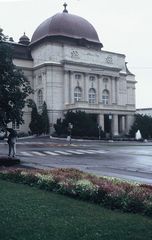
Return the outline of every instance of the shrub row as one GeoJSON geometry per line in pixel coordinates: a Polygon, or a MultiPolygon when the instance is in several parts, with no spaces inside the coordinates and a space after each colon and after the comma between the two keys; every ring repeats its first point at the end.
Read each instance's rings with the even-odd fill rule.
{"type": "Polygon", "coordinates": [[[0,157],[0,166],[12,166],[18,164],[20,164],[20,160],[15,158],[5,157],[0,157]]]}
{"type": "Polygon", "coordinates": [[[119,209],[125,212],[140,213],[145,215],[152,216],[152,186],[150,185],[138,184],[121,181],[117,179],[113,178],[97,177],[83,172],[75,169],[56,169],[47,171],[45,170],[37,170],[15,169],[4,169],[4,168],[0,170],[0,179],[10,180],[14,182],[27,184],[31,186],[35,186],[45,190],[52,191],[66,195],[76,198],[93,202],[107,207],[111,209],[119,209]]]}

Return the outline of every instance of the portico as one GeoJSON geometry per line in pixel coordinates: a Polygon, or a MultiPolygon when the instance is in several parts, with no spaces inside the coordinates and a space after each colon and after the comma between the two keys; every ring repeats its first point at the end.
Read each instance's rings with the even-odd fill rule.
{"type": "Polygon", "coordinates": [[[133,124],[134,118],[134,114],[132,113],[129,114],[131,115],[122,115],[122,113],[117,113],[113,111],[113,112],[103,114],[99,114],[98,116],[98,120],[99,126],[101,126],[103,131],[106,133],[106,132],[110,132],[110,126],[111,128],[113,137],[114,136],[125,135],[129,133],[129,129],[131,129],[127,127],[130,126],[133,124]],[[111,115],[111,119],[109,118],[111,115]]]}

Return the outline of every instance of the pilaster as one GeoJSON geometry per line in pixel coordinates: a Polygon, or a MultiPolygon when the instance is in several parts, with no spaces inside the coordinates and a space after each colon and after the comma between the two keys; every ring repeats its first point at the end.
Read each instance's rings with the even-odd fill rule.
{"type": "Polygon", "coordinates": [[[73,73],[75,72],[70,71],[70,75],[69,88],[69,92],[70,104],[73,104],[74,102],[74,86],[75,88],[74,84],[73,73]]]}
{"type": "Polygon", "coordinates": [[[70,72],[66,71],[64,73],[64,104],[69,104],[70,100],[70,91],[69,86],[70,88],[69,79],[69,73],[70,72]]]}

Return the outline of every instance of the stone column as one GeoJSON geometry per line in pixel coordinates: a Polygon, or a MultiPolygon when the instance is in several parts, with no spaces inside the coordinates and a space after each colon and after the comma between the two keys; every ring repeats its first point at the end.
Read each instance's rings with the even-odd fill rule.
{"type": "Polygon", "coordinates": [[[115,77],[115,103],[118,104],[118,89],[119,85],[118,87],[119,83],[118,85],[119,78],[115,77]]]}
{"type": "Polygon", "coordinates": [[[116,102],[116,92],[115,81],[115,77],[112,77],[111,84],[112,85],[111,88],[112,102],[110,103],[115,104],[116,102]]]}
{"type": "Polygon", "coordinates": [[[100,127],[101,125],[103,132],[104,130],[104,114],[99,114],[98,117],[98,123],[100,127]]]}
{"type": "Polygon", "coordinates": [[[119,115],[119,129],[121,135],[122,133],[122,115],[119,115]]]}
{"type": "Polygon", "coordinates": [[[98,103],[101,103],[102,99],[102,77],[103,76],[99,75],[98,82],[98,101],[97,99],[98,103]]]}
{"type": "Polygon", "coordinates": [[[115,136],[119,135],[118,130],[118,116],[119,115],[115,114],[113,116],[113,135],[115,136]]]}
{"type": "Polygon", "coordinates": [[[125,116],[122,116],[122,133],[123,133],[127,132],[125,130],[125,116]]]}

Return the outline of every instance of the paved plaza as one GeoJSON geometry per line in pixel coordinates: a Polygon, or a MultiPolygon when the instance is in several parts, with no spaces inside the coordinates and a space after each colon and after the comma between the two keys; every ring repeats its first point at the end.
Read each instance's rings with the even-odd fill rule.
{"type": "MultiPolygon", "coordinates": [[[[58,139],[46,137],[42,137],[38,138],[31,138],[19,139],[17,143],[17,157],[21,159],[22,166],[38,168],[45,169],[64,167],[65,168],[75,168],[100,176],[109,176],[116,177],[127,180],[134,180],[134,181],[152,184],[152,143],[150,142],[146,143],[142,142],[110,142],[98,141],[76,140],[72,140],[72,144],[70,144],[64,139],[58,139]]],[[[0,143],[0,156],[6,156],[8,152],[8,147],[6,142],[2,141],[0,143]]]]}

